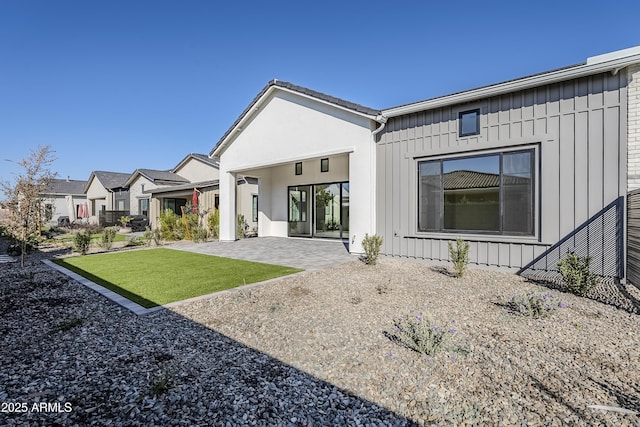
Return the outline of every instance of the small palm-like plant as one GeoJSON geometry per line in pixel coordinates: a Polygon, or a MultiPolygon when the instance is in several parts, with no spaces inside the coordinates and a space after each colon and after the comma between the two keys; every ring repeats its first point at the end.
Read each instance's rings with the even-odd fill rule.
{"type": "Polygon", "coordinates": [[[448,242],[449,253],[451,260],[454,266],[455,276],[459,278],[463,276],[467,268],[468,262],[469,243],[464,241],[460,238],[457,238],[455,248],[452,243],[453,242],[448,242]]]}

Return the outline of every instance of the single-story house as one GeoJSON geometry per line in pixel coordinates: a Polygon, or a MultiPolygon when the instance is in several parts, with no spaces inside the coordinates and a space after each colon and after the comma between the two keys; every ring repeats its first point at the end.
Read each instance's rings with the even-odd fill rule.
{"type": "Polygon", "coordinates": [[[67,179],[52,179],[47,187],[46,191],[41,195],[43,208],[43,222],[48,223],[57,224],[58,217],[67,216],[71,222],[83,216],[83,209],[87,199],[84,193],[84,189],[88,181],[78,180],[72,180],[67,177],[67,179]]]}
{"type": "MultiPolygon", "coordinates": [[[[119,218],[120,216],[129,214],[130,204],[129,191],[125,184],[132,174],[125,173],[102,171],[93,171],[90,176],[84,189],[89,207],[89,222],[94,223],[104,223],[105,212],[117,212],[113,216],[119,218]]],[[[106,221],[110,223],[113,221],[106,221]]]]}
{"type": "Polygon", "coordinates": [[[369,108],[281,81],[270,81],[213,148],[209,156],[220,162],[221,240],[235,240],[236,176],[245,174],[258,178],[258,236],[292,236],[342,238],[349,242],[351,252],[361,253],[364,233],[383,236],[383,254],[432,260],[449,260],[448,243],[459,237],[470,243],[470,263],[524,271],[556,269],[557,260],[570,250],[593,257],[593,269],[605,276],[625,277],[625,199],[627,192],[640,186],[640,46],[588,58],[584,63],[470,90],[382,110],[369,108]]]}
{"type": "MultiPolygon", "coordinates": [[[[129,190],[130,202],[130,215],[143,215],[149,218],[156,218],[150,215],[150,207],[151,203],[149,191],[157,188],[172,187],[184,184],[189,184],[189,180],[181,176],[170,171],[165,171],[149,169],[136,169],[131,175],[124,185],[129,190]]],[[[180,209],[173,200],[173,204],[165,206],[165,208],[170,208],[175,212],[180,214],[180,209]]]]}
{"type": "MultiPolygon", "coordinates": [[[[184,157],[172,170],[162,171],[147,169],[137,169],[123,185],[129,190],[130,197],[131,215],[143,215],[148,218],[152,226],[156,224],[161,212],[169,209],[181,216],[181,208],[191,203],[195,189],[197,195],[200,212],[212,213],[214,209],[218,208],[219,164],[204,154],[196,153],[191,153],[184,157]]],[[[258,225],[254,220],[253,212],[257,212],[257,182],[254,178],[246,177],[239,177],[238,182],[239,187],[237,206],[238,212],[244,215],[248,231],[258,225]]]]}

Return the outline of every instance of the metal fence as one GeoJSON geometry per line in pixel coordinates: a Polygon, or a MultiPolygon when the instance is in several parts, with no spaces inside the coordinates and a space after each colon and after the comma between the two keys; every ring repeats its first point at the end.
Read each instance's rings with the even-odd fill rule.
{"type": "Polygon", "coordinates": [[[119,221],[122,216],[129,216],[131,211],[117,210],[111,211],[99,211],[99,225],[103,227],[115,226],[116,225],[121,225],[119,221]]]}
{"type": "MultiPolygon", "coordinates": [[[[624,277],[624,197],[619,197],[581,225],[519,271],[522,276],[533,278],[547,280],[557,279],[558,274],[557,263],[570,251],[581,257],[591,257],[590,268],[592,272],[606,278],[619,279],[624,277]]],[[[640,219],[636,221],[638,227],[637,236],[638,248],[640,249],[640,219]]],[[[638,193],[636,216],[640,218],[640,194],[638,193]]],[[[636,256],[640,259],[640,250],[636,256]]]]}
{"type": "Polygon", "coordinates": [[[640,190],[634,190],[627,195],[627,281],[640,288],[640,190]]]}

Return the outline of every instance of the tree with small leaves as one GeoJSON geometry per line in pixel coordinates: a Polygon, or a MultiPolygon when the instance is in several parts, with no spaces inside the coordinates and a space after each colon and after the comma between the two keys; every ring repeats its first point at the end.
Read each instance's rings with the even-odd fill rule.
{"type": "Polygon", "coordinates": [[[57,176],[51,170],[51,166],[55,160],[51,147],[47,145],[38,147],[30,152],[29,156],[15,163],[20,167],[20,172],[16,173],[13,180],[5,180],[0,182],[0,186],[5,196],[4,206],[10,211],[5,225],[13,237],[21,242],[21,266],[24,267],[26,248],[28,240],[35,237],[41,232],[42,222],[42,209],[43,195],[53,179],[57,176]]]}

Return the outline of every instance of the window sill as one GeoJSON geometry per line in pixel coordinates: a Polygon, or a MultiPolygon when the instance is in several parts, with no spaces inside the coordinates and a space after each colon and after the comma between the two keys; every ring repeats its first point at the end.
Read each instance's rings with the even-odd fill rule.
{"type": "Polygon", "coordinates": [[[436,232],[430,233],[424,232],[426,233],[417,233],[413,235],[406,235],[402,238],[415,239],[430,239],[453,240],[460,238],[466,241],[492,242],[503,243],[541,244],[546,245],[542,243],[538,237],[534,236],[501,235],[491,234],[448,233],[436,232]]]}

